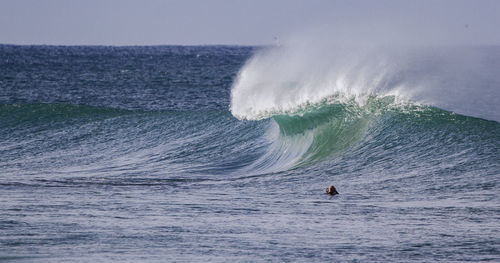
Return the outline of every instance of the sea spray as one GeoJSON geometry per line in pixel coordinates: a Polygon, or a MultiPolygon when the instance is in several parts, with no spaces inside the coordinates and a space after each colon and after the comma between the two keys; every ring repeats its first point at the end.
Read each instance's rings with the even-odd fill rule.
{"type": "Polygon", "coordinates": [[[328,46],[323,43],[315,45],[309,40],[310,45],[298,44],[267,48],[255,54],[241,69],[232,87],[230,108],[233,115],[240,119],[256,120],[279,114],[292,114],[309,105],[313,105],[325,100],[335,98],[334,103],[344,103],[353,99],[363,106],[368,96],[395,96],[397,101],[405,101],[438,107],[450,111],[471,116],[500,121],[500,104],[497,100],[500,96],[500,69],[494,66],[500,59],[499,49],[492,49],[488,53],[480,52],[479,48],[469,47],[428,47],[402,46],[366,47],[358,46],[350,47],[328,46]]]}

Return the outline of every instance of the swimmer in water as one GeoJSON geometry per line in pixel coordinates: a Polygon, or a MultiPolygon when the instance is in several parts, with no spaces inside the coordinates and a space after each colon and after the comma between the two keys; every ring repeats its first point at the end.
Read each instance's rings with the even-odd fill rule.
{"type": "Polygon", "coordinates": [[[326,193],[330,195],[335,195],[339,194],[336,189],[333,185],[332,185],[328,187],[326,193]]]}

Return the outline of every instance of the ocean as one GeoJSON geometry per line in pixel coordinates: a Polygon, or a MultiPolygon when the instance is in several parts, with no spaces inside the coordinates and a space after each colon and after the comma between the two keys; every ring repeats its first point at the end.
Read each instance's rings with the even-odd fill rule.
{"type": "Polygon", "coordinates": [[[500,262],[500,47],[488,46],[352,49],[222,46],[149,46],[119,47],[97,46],[30,46],[0,45],[0,262],[452,262],[500,262]],[[334,185],[340,194],[333,196],[324,193],[329,185],[334,185]]]}

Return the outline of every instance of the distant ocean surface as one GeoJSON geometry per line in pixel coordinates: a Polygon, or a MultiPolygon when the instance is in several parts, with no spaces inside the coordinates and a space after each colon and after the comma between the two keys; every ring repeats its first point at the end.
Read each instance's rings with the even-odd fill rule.
{"type": "Polygon", "coordinates": [[[130,47],[54,46],[28,46],[0,45],[0,261],[5,262],[337,262],[500,262],[500,46],[363,50],[302,50],[283,47],[181,46],[130,47]],[[325,195],[326,187],[333,184],[341,194],[334,196],[325,195]]]}

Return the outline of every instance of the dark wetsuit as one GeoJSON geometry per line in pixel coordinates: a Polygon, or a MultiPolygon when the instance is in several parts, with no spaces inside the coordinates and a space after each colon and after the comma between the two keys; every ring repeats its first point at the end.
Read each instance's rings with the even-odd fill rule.
{"type": "Polygon", "coordinates": [[[339,194],[333,185],[332,185],[328,187],[326,193],[327,191],[327,194],[331,195],[335,195],[339,194]]]}

